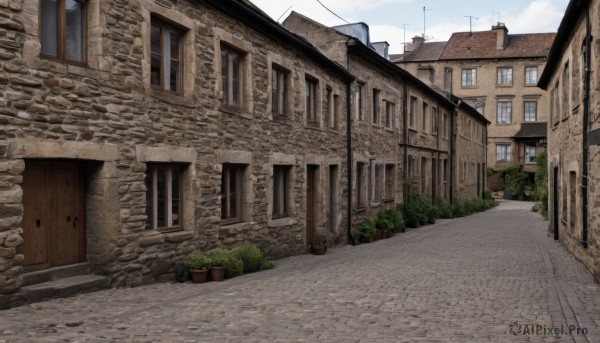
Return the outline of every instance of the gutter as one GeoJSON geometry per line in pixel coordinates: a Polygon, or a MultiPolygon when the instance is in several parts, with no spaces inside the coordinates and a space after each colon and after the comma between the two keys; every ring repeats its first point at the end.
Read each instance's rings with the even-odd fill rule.
{"type": "Polygon", "coordinates": [[[346,85],[347,85],[346,95],[347,99],[346,114],[347,136],[347,175],[348,179],[347,183],[348,185],[347,208],[347,235],[349,242],[353,245],[355,245],[355,241],[352,235],[352,200],[353,178],[352,169],[353,165],[352,146],[352,129],[351,106],[351,83],[349,80],[346,85]]]}
{"type": "Polygon", "coordinates": [[[406,83],[407,82],[403,82],[403,97],[402,101],[403,111],[403,143],[399,143],[403,148],[404,181],[403,188],[403,203],[406,204],[408,197],[408,177],[409,173],[408,168],[408,109],[408,87],[406,83]]]}
{"type": "Polygon", "coordinates": [[[582,239],[580,242],[584,248],[588,249],[588,238],[589,226],[588,219],[589,215],[588,192],[588,175],[589,143],[588,139],[589,123],[590,82],[591,64],[591,45],[589,7],[586,10],[586,17],[585,58],[585,67],[584,65],[585,78],[584,82],[585,86],[585,91],[583,109],[583,139],[582,137],[583,151],[582,180],[582,203],[583,201],[582,212],[583,224],[582,239]]]}
{"type": "MultiPolygon", "coordinates": [[[[450,203],[453,204],[454,202],[454,189],[456,166],[455,156],[456,134],[455,123],[455,119],[458,115],[458,106],[456,106],[450,118],[450,128],[451,126],[450,135],[450,150],[449,154],[450,166],[449,192],[450,203]]],[[[461,102],[463,100],[458,100],[461,102]]]]}

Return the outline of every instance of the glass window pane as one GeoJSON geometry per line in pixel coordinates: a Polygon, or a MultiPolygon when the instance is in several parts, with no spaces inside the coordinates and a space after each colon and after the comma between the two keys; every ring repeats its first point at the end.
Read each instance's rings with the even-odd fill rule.
{"type": "Polygon", "coordinates": [[[84,34],[85,12],[85,1],[66,0],[65,4],[66,12],[66,24],[65,33],[66,31],[65,43],[66,59],[76,61],[84,61],[85,41],[84,34]]]}
{"type": "Polygon", "coordinates": [[[170,72],[170,84],[169,82],[170,87],[169,89],[174,92],[178,92],[179,90],[179,62],[172,60],[171,59],[170,72]]]}
{"type": "Polygon", "coordinates": [[[161,55],[161,29],[160,27],[156,25],[152,25],[151,28],[151,52],[161,55]]]}
{"type": "Polygon", "coordinates": [[[149,228],[153,228],[152,222],[153,214],[153,191],[154,193],[153,184],[153,170],[149,169],[146,175],[145,181],[146,189],[146,216],[147,214],[146,227],[149,228]]]}
{"type": "Polygon", "coordinates": [[[160,55],[157,55],[153,53],[151,55],[151,85],[154,87],[160,87],[161,83],[161,59],[160,55]]]}
{"type": "Polygon", "coordinates": [[[221,55],[221,67],[222,85],[223,97],[224,103],[229,104],[228,79],[228,53],[224,50],[222,50],[221,55]]]}
{"type": "Polygon", "coordinates": [[[157,179],[156,187],[157,201],[157,227],[165,227],[166,222],[165,219],[165,169],[156,169],[157,179]]]}
{"type": "Polygon", "coordinates": [[[239,56],[234,54],[230,54],[232,71],[232,105],[236,106],[240,106],[240,77],[239,72],[240,74],[239,56]]]}
{"type": "Polygon", "coordinates": [[[40,30],[41,50],[42,53],[53,56],[58,56],[58,43],[57,39],[58,33],[58,0],[41,0],[40,30]]]}
{"type": "Polygon", "coordinates": [[[220,196],[221,194],[221,217],[222,219],[226,219],[228,218],[227,207],[227,196],[226,192],[227,186],[227,181],[228,169],[224,167],[223,170],[222,174],[221,191],[220,196]]]}
{"type": "Polygon", "coordinates": [[[180,35],[173,31],[170,31],[170,45],[171,43],[170,50],[170,54],[171,59],[179,60],[180,58],[180,35]]]}
{"type": "Polygon", "coordinates": [[[172,201],[171,205],[172,211],[172,225],[180,225],[181,216],[180,213],[180,208],[181,198],[180,200],[181,191],[180,186],[181,188],[180,177],[180,171],[177,167],[172,170],[172,188],[171,186],[172,193],[171,198],[172,196],[172,201]]]}
{"type": "Polygon", "coordinates": [[[230,197],[229,201],[230,205],[230,218],[236,218],[237,216],[237,196],[238,198],[237,189],[237,169],[233,168],[234,169],[230,169],[229,174],[230,172],[229,179],[230,183],[229,187],[230,191],[230,197]]]}

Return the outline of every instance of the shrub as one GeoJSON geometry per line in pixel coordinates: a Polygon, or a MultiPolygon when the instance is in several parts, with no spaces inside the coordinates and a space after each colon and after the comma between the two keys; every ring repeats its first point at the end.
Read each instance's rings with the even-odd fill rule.
{"type": "Polygon", "coordinates": [[[456,218],[465,216],[465,206],[463,202],[458,201],[451,205],[452,209],[452,216],[456,218]]]}
{"type": "Polygon", "coordinates": [[[371,219],[367,217],[363,219],[357,227],[352,230],[352,235],[355,240],[360,243],[367,243],[373,241],[375,234],[375,229],[376,231],[375,225],[371,219]]]}
{"type": "Polygon", "coordinates": [[[405,226],[403,212],[403,208],[401,204],[397,204],[396,208],[390,210],[391,215],[391,219],[394,232],[402,232],[405,226]]]}
{"type": "Polygon", "coordinates": [[[212,263],[211,258],[199,253],[193,253],[185,260],[184,265],[187,270],[201,270],[206,269],[210,267],[212,263]]]}
{"type": "Polygon", "coordinates": [[[486,200],[493,199],[492,194],[492,193],[489,189],[485,189],[484,192],[484,199],[486,200]]]}
{"type": "Polygon", "coordinates": [[[382,208],[378,213],[376,220],[375,225],[377,229],[393,229],[394,226],[393,221],[394,220],[392,210],[387,208],[382,208]]]}
{"type": "Polygon", "coordinates": [[[275,266],[274,262],[271,261],[266,258],[267,257],[262,256],[261,257],[258,262],[258,270],[265,270],[274,268],[275,266]]]}
{"type": "Polygon", "coordinates": [[[211,256],[214,266],[223,266],[226,268],[226,272],[225,276],[228,278],[239,276],[243,274],[244,268],[243,261],[238,257],[236,252],[232,250],[217,249],[211,256]]]}
{"type": "Polygon", "coordinates": [[[439,218],[445,219],[449,219],[453,218],[452,208],[450,204],[446,201],[444,200],[440,200],[436,205],[437,208],[439,212],[439,218]]]}
{"type": "Polygon", "coordinates": [[[243,261],[243,272],[248,273],[255,272],[259,270],[259,261],[263,255],[259,249],[255,246],[250,244],[239,246],[233,249],[233,251],[238,258],[243,261]]]}
{"type": "Polygon", "coordinates": [[[427,199],[422,196],[418,195],[419,196],[411,196],[403,207],[404,209],[404,215],[406,219],[406,223],[408,227],[418,227],[425,224],[430,223],[435,223],[435,219],[437,218],[437,210],[434,210],[432,206],[427,199]]]}

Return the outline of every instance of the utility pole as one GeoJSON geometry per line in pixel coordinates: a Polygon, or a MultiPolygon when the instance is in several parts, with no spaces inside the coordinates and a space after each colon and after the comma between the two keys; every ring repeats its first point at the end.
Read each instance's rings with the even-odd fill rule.
{"type": "Polygon", "coordinates": [[[476,19],[476,20],[480,19],[478,17],[470,16],[464,16],[469,18],[470,27],[469,32],[469,36],[473,35],[472,34],[472,19],[476,19]]]}
{"type": "Polygon", "coordinates": [[[432,9],[427,9],[424,5],[423,8],[423,38],[425,41],[426,23],[426,11],[432,11],[432,9]]]}

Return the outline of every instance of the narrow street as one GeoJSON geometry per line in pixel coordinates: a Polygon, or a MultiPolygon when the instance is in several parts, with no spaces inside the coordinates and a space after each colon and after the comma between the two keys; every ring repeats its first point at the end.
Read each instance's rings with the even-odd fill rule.
{"type": "Polygon", "coordinates": [[[437,224],[412,230],[389,239],[355,247],[348,246],[332,249],[324,256],[306,255],[279,260],[276,269],[228,280],[222,283],[194,284],[158,284],[128,289],[115,289],[30,305],[0,312],[0,342],[98,342],[102,341],[129,342],[404,342],[600,342],[600,288],[577,261],[547,235],[547,223],[530,211],[532,203],[502,202],[500,206],[490,211],[459,219],[439,220],[437,224]],[[517,335],[509,333],[510,324],[517,335]]]}

